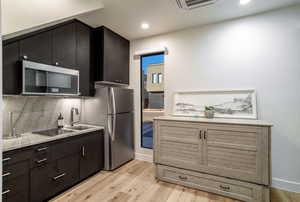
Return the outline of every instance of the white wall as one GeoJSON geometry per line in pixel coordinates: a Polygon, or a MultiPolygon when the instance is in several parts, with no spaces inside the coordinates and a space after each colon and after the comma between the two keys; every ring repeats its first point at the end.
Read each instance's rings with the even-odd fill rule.
{"type": "Polygon", "coordinates": [[[3,24],[2,34],[5,35],[21,31],[55,21],[61,20],[67,18],[88,12],[94,11],[103,8],[102,0],[49,0],[20,0],[2,0],[2,26],[3,24]]]}
{"type": "Polygon", "coordinates": [[[300,162],[299,158],[300,150],[300,58],[300,5],[263,14],[225,22],[208,26],[195,28],[144,39],[132,41],[131,46],[131,87],[135,89],[136,114],[136,144],[138,156],[147,157],[152,154],[152,151],[140,148],[140,70],[140,61],[133,58],[133,52],[141,50],[164,46],[169,49],[169,54],[165,58],[165,94],[166,112],[171,113],[172,95],[174,91],[183,90],[212,89],[229,89],[252,88],[257,89],[259,119],[267,120],[274,123],[272,138],[272,168],[273,186],[292,191],[300,192],[300,162]]]}

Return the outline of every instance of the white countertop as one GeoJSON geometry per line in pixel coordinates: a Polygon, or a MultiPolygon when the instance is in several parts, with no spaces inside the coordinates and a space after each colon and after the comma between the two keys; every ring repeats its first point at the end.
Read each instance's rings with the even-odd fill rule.
{"type": "Polygon", "coordinates": [[[215,118],[211,119],[203,118],[186,117],[174,116],[161,116],[159,117],[155,117],[154,120],[158,120],[177,121],[198,122],[207,123],[228,124],[247,125],[260,126],[265,126],[272,127],[273,125],[273,124],[267,121],[261,120],[242,119],[231,119],[215,118]]]}
{"type": "Polygon", "coordinates": [[[49,142],[56,140],[74,136],[81,135],[87,133],[96,131],[104,129],[104,127],[100,126],[89,125],[83,124],[79,124],[77,125],[83,126],[87,126],[91,127],[91,128],[84,130],[78,131],[80,130],[72,130],[72,132],[54,136],[47,136],[30,133],[27,133],[21,134],[21,136],[17,138],[9,139],[3,139],[3,152],[4,152],[21,148],[25,147],[39,144],[49,142]]]}

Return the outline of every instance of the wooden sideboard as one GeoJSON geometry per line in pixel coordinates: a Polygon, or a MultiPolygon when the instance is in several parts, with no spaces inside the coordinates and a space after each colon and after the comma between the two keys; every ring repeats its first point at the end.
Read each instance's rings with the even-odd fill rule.
{"type": "Polygon", "coordinates": [[[172,117],[157,117],[154,122],[155,131],[154,144],[154,159],[156,166],[156,177],[161,180],[186,186],[230,197],[244,201],[258,201],[265,202],[270,201],[270,156],[271,124],[262,121],[252,120],[232,120],[216,119],[186,118],[172,117]]]}

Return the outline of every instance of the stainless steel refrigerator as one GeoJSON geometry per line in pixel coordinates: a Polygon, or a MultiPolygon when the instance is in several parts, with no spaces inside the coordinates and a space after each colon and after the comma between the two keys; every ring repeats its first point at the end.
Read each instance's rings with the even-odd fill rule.
{"type": "Polygon", "coordinates": [[[84,122],[91,124],[104,125],[105,127],[105,136],[104,140],[105,144],[105,170],[113,170],[119,167],[134,158],[134,133],[133,94],[133,90],[124,88],[114,87],[101,87],[96,89],[96,93],[95,98],[89,98],[84,101],[83,118],[84,122]]]}

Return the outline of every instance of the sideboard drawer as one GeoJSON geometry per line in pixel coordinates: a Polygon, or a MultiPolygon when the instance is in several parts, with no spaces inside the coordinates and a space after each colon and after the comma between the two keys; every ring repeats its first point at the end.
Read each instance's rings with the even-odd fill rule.
{"type": "Polygon", "coordinates": [[[226,196],[245,201],[253,202],[254,201],[268,201],[265,193],[269,190],[263,186],[248,183],[230,179],[196,172],[170,167],[169,166],[157,165],[156,169],[157,178],[161,179],[161,180],[186,186],[226,196]]]}

